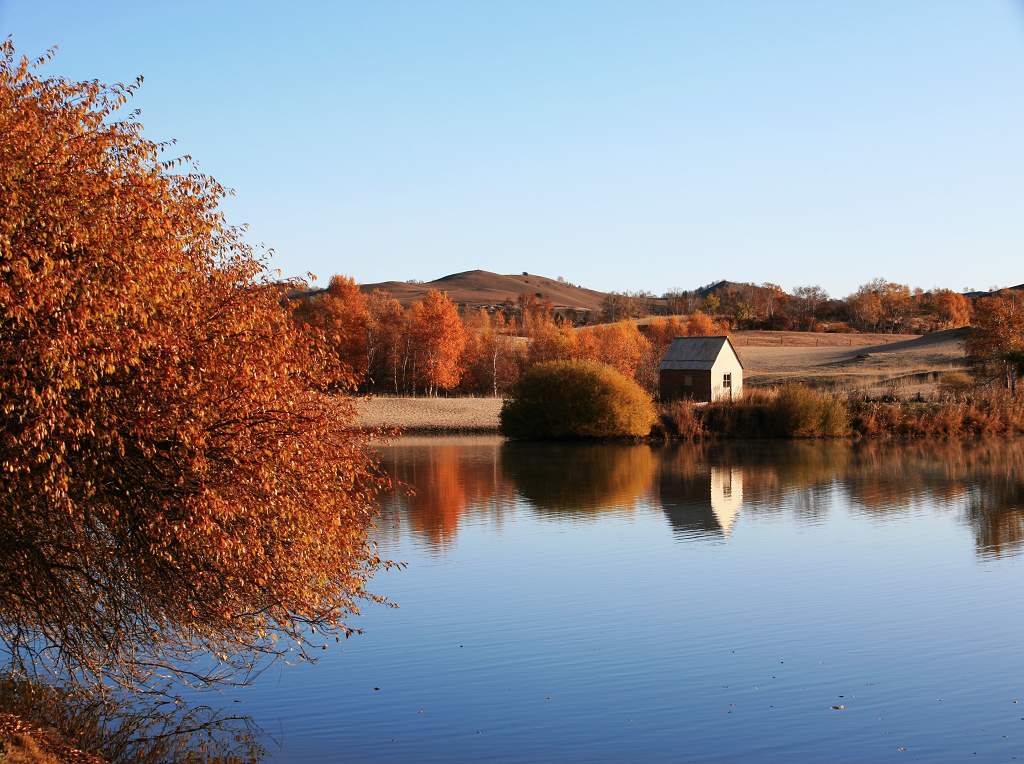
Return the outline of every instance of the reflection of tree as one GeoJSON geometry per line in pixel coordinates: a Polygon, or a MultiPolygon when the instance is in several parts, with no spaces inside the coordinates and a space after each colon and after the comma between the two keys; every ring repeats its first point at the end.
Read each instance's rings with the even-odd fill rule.
{"type": "Polygon", "coordinates": [[[979,482],[968,504],[967,520],[974,532],[978,548],[983,554],[999,557],[1018,553],[1024,543],[1024,484],[1021,473],[1015,475],[993,476],[983,483],[979,482]]]}
{"type": "MultiPolygon", "coordinates": [[[[60,687],[0,674],[0,753],[6,741],[22,740],[20,748],[47,753],[52,757],[25,758],[24,761],[100,761],[87,754],[98,754],[105,762],[163,763],[180,761],[253,762],[262,758],[264,751],[256,740],[258,732],[248,717],[222,714],[207,706],[185,704],[167,699],[141,703],[117,697],[111,691],[99,692],[73,687],[60,687]]],[[[22,761],[9,752],[11,761],[22,761]]]]}
{"type": "Polygon", "coordinates": [[[543,513],[596,513],[606,509],[631,508],[650,490],[657,467],[657,453],[645,445],[565,443],[548,444],[507,443],[501,452],[504,471],[514,483],[518,493],[543,513]]]}
{"type": "Polygon", "coordinates": [[[438,547],[455,539],[462,517],[469,511],[488,508],[498,510],[512,498],[513,490],[506,483],[500,467],[500,442],[496,440],[481,443],[470,440],[465,442],[444,441],[436,443],[416,443],[392,447],[385,452],[384,465],[396,482],[396,497],[412,528],[438,547]]]}
{"type": "Polygon", "coordinates": [[[814,521],[824,515],[833,499],[830,492],[838,490],[852,510],[880,519],[898,516],[923,503],[962,512],[975,534],[977,548],[980,554],[1002,555],[1015,553],[1024,546],[1024,443],[986,442],[847,443],[843,442],[756,442],[683,445],[664,451],[658,480],[661,502],[675,529],[690,533],[716,533],[725,527],[710,506],[717,489],[711,482],[714,471],[738,471],[742,478],[742,512],[760,513],[789,511],[800,521],[814,521]]]}
{"type": "Polygon", "coordinates": [[[649,494],[659,502],[674,530],[687,536],[727,536],[741,514],[789,513],[799,523],[819,522],[838,498],[853,511],[879,519],[902,516],[918,505],[937,506],[961,513],[975,532],[977,548],[981,554],[1010,554],[1024,545],[1024,443],[983,442],[849,443],[836,441],[691,443],[656,450],[646,445],[492,443],[485,444],[422,444],[389,448],[385,457],[390,473],[414,489],[414,496],[397,498],[412,527],[438,545],[453,538],[465,513],[476,510],[499,511],[516,492],[544,514],[573,513],[595,514],[608,508],[632,507],[649,494]]]}

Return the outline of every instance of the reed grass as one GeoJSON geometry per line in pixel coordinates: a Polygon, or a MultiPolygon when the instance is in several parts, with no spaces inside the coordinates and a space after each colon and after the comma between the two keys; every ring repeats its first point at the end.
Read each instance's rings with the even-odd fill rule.
{"type": "Polygon", "coordinates": [[[751,389],[738,400],[698,404],[683,400],[664,404],[659,408],[661,430],[664,437],[680,440],[699,440],[707,438],[828,438],[843,437],[873,439],[959,438],[990,435],[1011,436],[1024,434],[1024,398],[999,390],[973,390],[969,392],[945,393],[939,401],[882,401],[812,389],[796,383],[772,389],[751,389]]]}

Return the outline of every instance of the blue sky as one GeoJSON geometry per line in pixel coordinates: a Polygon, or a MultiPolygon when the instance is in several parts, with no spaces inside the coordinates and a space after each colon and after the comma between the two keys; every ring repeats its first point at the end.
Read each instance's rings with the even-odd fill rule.
{"type": "Polygon", "coordinates": [[[76,78],[147,79],[137,99],[149,137],[170,138],[238,195],[227,204],[232,222],[249,224],[251,239],[275,248],[275,264],[288,274],[351,274],[361,281],[434,277],[471,268],[544,274],[603,289],[689,288],[721,278],[796,286],[815,282],[841,296],[876,275],[916,285],[984,288],[1024,283],[1024,7],[1020,0],[722,0],[658,2],[539,0],[452,2],[81,2],[0,0],[0,30],[30,55],[56,43],[61,49],[51,70],[76,78]]]}

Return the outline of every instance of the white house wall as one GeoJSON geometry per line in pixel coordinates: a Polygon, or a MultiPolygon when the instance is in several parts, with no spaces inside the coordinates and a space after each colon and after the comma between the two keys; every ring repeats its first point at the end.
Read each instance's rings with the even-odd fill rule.
{"type": "Polygon", "coordinates": [[[727,343],[722,349],[712,368],[712,400],[728,399],[730,395],[729,389],[723,387],[723,374],[732,373],[732,397],[737,398],[741,396],[743,385],[743,370],[738,358],[727,343]]]}

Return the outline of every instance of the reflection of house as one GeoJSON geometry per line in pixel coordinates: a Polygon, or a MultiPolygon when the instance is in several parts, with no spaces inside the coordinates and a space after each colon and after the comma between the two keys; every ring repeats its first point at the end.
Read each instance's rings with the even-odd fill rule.
{"type": "Polygon", "coordinates": [[[729,338],[725,336],[675,337],[661,362],[659,377],[660,396],[663,401],[685,398],[704,402],[738,397],[742,390],[743,380],[743,366],[729,338]]]}
{"type": "Polygon", "coordinates": [[[736,521],[742,501],[743,487],[743,477],[741,469],[712,467],[710,470],[686,474],[678,474],[666,469],[661,472],[659,479],[659,493],[661,505],[674,531],[679,535],[694,536],[728,536],[736,521]]]}

